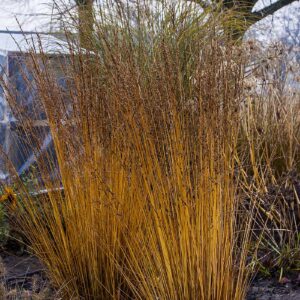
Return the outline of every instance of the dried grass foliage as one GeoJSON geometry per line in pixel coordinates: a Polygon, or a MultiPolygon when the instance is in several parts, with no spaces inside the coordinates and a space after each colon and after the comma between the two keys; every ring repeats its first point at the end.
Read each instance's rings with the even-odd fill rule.
{"type": "MultiPolygon", "coordinates": [[[[82,50],[73,38],[72,34],[67,34],[70,55],[51,58],[42,51],[31,51],[27,62],[35,79],[37,91],[47,116],[55,147],[57,160],[53,158],[52,153],[43,151],[40,136],[45,136],[45,128],[34,127],[31,116],[25,115],[8,88],[9,101],[26,134],[28,148],[33,148],[38,158],[34,175],[42,179],[36,183],[35,189],[48,188],[48,194],[33,197],[19,179],[15,177],[18,191],[22,197],[18,219],[28,236],[32,248],[45,265],[54,284],[62,290],[66,298],[103,299],[244,299],[249,277],[247,263],[251,224],[250,214],[245,213],[238,223],[239,206],[238,187],[239,180],[247,182],[243,175],[236,172],[236,164],[240,161],[238,130],[243,97],[245,59],[243,51],[229,43],[220,30],[227,21],[227,16],[200,15],[187,9],[174,12],[171,7],[165,7],[159,18],[147,11],[148,5],[137,7],[142,17],[136,17],[136,23],[131,23],[125,8],[117,5],[113,19],[103,13],[97,22],[91,51],[82,50]],[[65,86],[58,85],[56,75],[58,71],[65,79],[65,86]],[[56,189],[62,185],[64,190],[56,189]]],[[[247,143],[256,148],[253,137],[246,134],[247,143]]],[[[254,170],[253,156],[250,150],[249,155],[254,170]]],[[[262,179],[253,171],[260,185],[262,179]]]]}

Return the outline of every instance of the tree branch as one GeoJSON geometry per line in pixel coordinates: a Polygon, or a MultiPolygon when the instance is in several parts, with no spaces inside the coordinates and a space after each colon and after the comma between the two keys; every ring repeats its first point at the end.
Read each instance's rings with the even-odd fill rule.
{"type": "Polygon", "coordinates": [[[273,14],[278,10],[298,0],[278,0],[278,1],[258,11],[253,12],[252,15],[254,20],[257,19],[257,21],[262,19],[268,16],[273,14]]]}

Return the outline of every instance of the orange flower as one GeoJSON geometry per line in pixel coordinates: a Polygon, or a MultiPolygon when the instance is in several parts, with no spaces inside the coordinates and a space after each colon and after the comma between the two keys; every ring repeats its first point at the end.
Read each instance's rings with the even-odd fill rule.
{"type": "Polygon", "coordinates": [[[4,189],[4,193],[0,198],[0,203],[8,203],[11,209],[15,209],[17,204],[17,197],[15,193],[13,192],[12,188],[8,187],[5,187],[4,189]]]}

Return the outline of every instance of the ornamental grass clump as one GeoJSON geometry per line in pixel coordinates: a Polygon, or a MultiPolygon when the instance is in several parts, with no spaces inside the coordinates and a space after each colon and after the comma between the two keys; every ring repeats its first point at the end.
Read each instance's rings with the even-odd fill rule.
{"type": "Polygon", "coordinates": [[[298,269],[300,264],[299,232],[300,228],[300,181],[299,177],[300,165],[300,126],[299,111],[300,107],[299,78],[298,74],[299,64],[297,57],[297,50],[275,43],[266,48],[261,47],[253,42],[248,42],[248,50],[251,57],[253,69],[250,73],[245,83],[245,100],[240,110],[241,118],[238,137],[239,166],[243,165],[243,189],[254,204],[257,210],[255,235],[261,238],[259,264],[263,273],[269,274],[277,272],[279,278],[290,271],[298,269]]]}
{"type": "Polygon", "coordinates": [[[21,195],[19,223],[27,234],[31,248],[46,266],[53,285],[59,289],[65,299],[201,299],[206,300],[241,299],[245,297],[249,274],[246,264],[250,222],[245,215],[246,222],[237,222],[239,200],[234,166],[236,150],[238,113],[242,96],[244,59],[242,51],[228,42],[223,27],[227,20],[227,15],[202,12],[187,4],[180,6],[168,4],[144,3],[123,5],[119,3],[104,3],[96,12],[94,33],[88,50],[82,49],[71,32],[66,32],[69,54],[51,57],[41,50],[31,52],[26,62],[34,78],[37,92],[46,114],[55,149],[56,156],[50,151],[44,151],[39,138],[47,134],[44,127],[37,127],[18,105],[8,87],[9,100],[26,133],[26,145],[36,153],[36,168],[32,171],[34,177],[39,178],[35,183],[36,190],[46,189],[47,193],[33,196],[15,175],[16,190],[21,195]],[[64,84],[57,80],[57,73],[62,75],[64,84]]]}

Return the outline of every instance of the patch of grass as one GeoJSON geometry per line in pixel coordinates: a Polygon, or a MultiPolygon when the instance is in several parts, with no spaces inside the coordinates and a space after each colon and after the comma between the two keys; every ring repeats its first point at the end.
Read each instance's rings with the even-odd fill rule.
{"type": "Polygon", "coordinates": [[[296,86],[297,80],[297,69],[300,65],[284,47],[276,44],[264,51],[252,45],[256,65],[253,72],[247,79],[245,100],[241,112],[242,120],[240,129],[238,146],[239,150],[239,166],[243,171],[242,189],[248,196],[248,201],[254,203],[257,209],[256,228],[262,236],[261,250],[262,254],[261,271],[271,273],[282,270],[286,272],[299,266],[299,258],[300,252],[299,248],[300,210],[299,193],[300,149],[299,145],[300,139],[299,99],[300,93],[296,86]]]}

